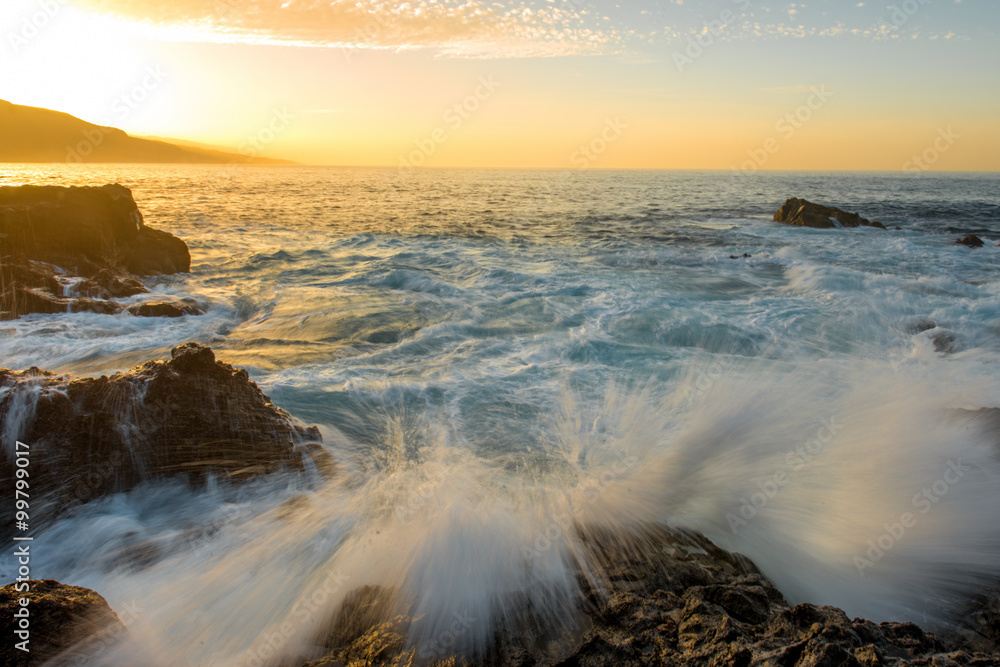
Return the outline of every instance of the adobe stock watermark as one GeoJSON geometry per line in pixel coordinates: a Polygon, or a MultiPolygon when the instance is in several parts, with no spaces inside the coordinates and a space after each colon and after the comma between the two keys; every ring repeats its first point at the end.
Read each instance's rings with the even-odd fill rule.
{"type": "Polygon", "coordinates": [[[139,108],[162,83],[169,75],[159,65],[146,67],[145,74],[137,84],[117,96],[111,104],[111,112],[113,119],[103,118],[94,129],[87,128],[81,132],[82,140],[72,145],[67,145],[66,161],[72,163],[81,163],[104,143],[107,136],[115,131],[111,124],[119,124],[130,116],[135,109],[139,108]]]}
{"type": "Polygon", "coordinates": [[[7,36],[8,43],[15,54],[19,53],[28,43],[42,32],[57,16],[65,5],[66,0],[36,0],[37,10],[22,18],[20,24],[15,28],[8,31],[7,36]]]}
{"type": "Polygon", "coordinates": [[[442,486],[447,479],[447,475],[442,471],[439,471],[432,475],[430,480],[418,486],[410,491],[405,505],[396,506],[395,515],[398,521],[406,521],[425,506],[429,498],[433,495],[436,490],[442,486]]]}
{"type": "Polygon", "coordinates": [[[259,638],[257,644],[243,654],[240,664],[249,667],[263,667],[274,664],[281,651],[295,635],[300,623],[312,623],[316,614],[334,593],[340,590],[350,577],[342,572],[331,572],[307,599],[298,601],[291,611],[297,622],[286,620],[275,630],[259,638]]]}
{"type": "Polygon", "coordinates": [[[780,468],[767,478],[757,481],[758,491],[750,495],[749,500],[745,497],[740,498],[741,503],[738,513],[728,512],[725,518],[734,535],[752,520],[795,478],[795,474],[811,464],[842,429],[844,425],[837,422],[832,415],[829,419],[822,420],[814,438],[788,451],[784,458],[785,467],[780,468]]]}
{"type": "MultiPolygon", "coordinates": [[[[817,86],[810,86],[810,94],[804,103],[778,119],[774,126],[775,131],[786,141],[791,140],[799,129],[811,120],[816,112],[823,108],[835,94],[824,85],[817,86]]],[[[766,165],[772,155],[777,154],[783,147],[778,137],[771,136],[764,141],[761,146],[747,150],[748,159],[738,166],[731,164],[731,169],[734,176],[750,176],[766,165]]]]}
{"type": "MultiPolygon", "coordinates": [[[[389,23],[382,12],[378,12],[368,15],[371,17],[364,24],[355,28],[354,33],[354,43],[369,43],[375,40],[380,32],[389,27],[389,23]]],[[[346,61],[350,63],[356,52],[360,52],[364,50],[353,46],[346,46],[340,49],[346,61]]]]}
{"type": "Polygon", "coordinates": [[[937,135],[931,145],[919,154],[913,156],[901,166],[903,171],[919,175],[926,171],[930,170],[943,154],[950,150],[961,136],[953,131],[952,126],[945,128],[939,128],[937,135]]]}
{"type": "Polygon", "coordinates": [[[686,406],[689,407],[693,405],[696,400],[704,396],[716,383],[719,379],[727,374],[730,369],[735,365],[733,361],[728,359],[724,365],[722,362],[715,360],[699,371],[693,381],[686,383],[682,389],[683,397],[686,406]]]}
{"type": "MultiPolygon", "coordinates": [[[[551,515],[549,524],[546,528],[544,533],[540,530],[535,531],[535,540],[533,546],[523,544],[521,548],[522,555],[530,559],[535,559],[552,548],[553,544],[560,542],[571,532],[575,518],[580,508],[571,505],[568,511],[551,515]]],[[[583,485],[583,493],[586,505],[591,505],[596,502],[603,492],[618,482],[620,477],[637,464],[640,459],[636,456],[631,456],[624,452],[617,452],[618,460],[598,476],[587,481],[583,485]]]]}
{"type": "Polygon", "coordinates": [[[448,658],[455,653],[455,648],[460,637],[471,628],[477,619],[466,611],[461,613],[455,612],[452,617],[452,622],[446,629],[429,642],[422,645],[418,651],[418,656],[429,661],[448,658]]]}
{"type": "Polygon", "coordinates": [[[286,130],[294,119],[295,115],[289,112],[286,107],[281,109],[272,109],[271,116],[265,125],[254,134],[247,136],[238,148],[239,152],[251,159],[258,157],[265,148],[276,140],[278,136],[286,130]]]}
{"type": "Polygon", "coordinates": [[[602,155],[606,152],[611,144],[617,141],[628,127],[619,117],[606,119],[603,128],[591,141],[584,145],[579,146],[578,150],[571,155],[570,160],[573,165],[581,169],[586,169],[602,155]]]}
{"type": "MultiPolygon", "coordinates": [[[[671,56],[678,72],[683,73],[686,67],[691,65],[704,54],[705,50],[717,43],[724,35],[727,27],[742,15],[733,9],[727,8],[720,13],[716,19],[707,20],[701,31],[687,36],[687,46],[681,51],[675,50],[671,56]]],[[[731,0],[744,15],[750,6],[750,0],[731,0]]]]}
{"type": "Polygon", "coordinates": [[[447,142],[450,137],[449,131],[458,131],[472,115],[477,112],[486,101],[491,98],[501,85],[490,75],[478,77],[478,84],[472,93],[454,104],[446,110],[442,117],[445,127],[438,127],[433,130],[424,138],[413,140],[416,148],[405,155],[399,155],[399,171],[408,170],[424,165],[429,157],[435,154],[439,146],[447,142]]]}
{"type": "Polygon", "coordinates": [[[905,0],[898,5],[889,5],[888,9],[890,10],[888,22],[884,17],[880,16],[874,32],[878,33],[881,37],[887,37],[908,23],[911,18],[924,6],[930,4],[931,0],[905,0]]]}
{"type": "Polygon", "coordinates": [[[874,539],[867,540],[867,549],[863,555],[852,556],[852,563],[857,569],[859,576],[864,577],[866,569],[872,567],[900,542],[907,532],[918,524],[920,516],[928,514],[933,508],[965,475],[971,469],[959,460],[948,460],[947,467],[939,479],[913,496],[911,503],[917,512],[903,512],[895,522],[882,524],[886,531],[874,539]]]}

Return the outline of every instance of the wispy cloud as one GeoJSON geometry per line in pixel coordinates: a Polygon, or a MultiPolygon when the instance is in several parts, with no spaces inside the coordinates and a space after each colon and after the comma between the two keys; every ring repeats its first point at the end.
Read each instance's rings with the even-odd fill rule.
{"type": "Polygon", "coordinates": [[[375,0],[174,0],[170,2],[131,0],[71,0],[80,8],[134,21],[164,39],[178,40],[404,50],[409,49],[432,49],[444,55],[471,57],[514,57],[604,53],[615,50],[622,37],[607,19],[575,0],[522,1],[514,3],[489,2],[482,0],[415,0],[400,3],[375,0]]]}

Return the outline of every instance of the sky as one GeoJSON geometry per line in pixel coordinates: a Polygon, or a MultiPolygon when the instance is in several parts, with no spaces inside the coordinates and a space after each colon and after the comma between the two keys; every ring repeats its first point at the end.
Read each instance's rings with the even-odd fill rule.
{"type": "Polygon", "coordinates": [[[935,0],[774,2],[763,0],[522,0],[386,1],[361,0],[1,0],[0,11],[0,100],[64,111],[91,122],[119,127],[134,135],[169,137],[229,147],[244,153],[314,164],[450,167],[785,169],[920,171],[1000,171],[1000,3],[996,0],[935,0]]]}

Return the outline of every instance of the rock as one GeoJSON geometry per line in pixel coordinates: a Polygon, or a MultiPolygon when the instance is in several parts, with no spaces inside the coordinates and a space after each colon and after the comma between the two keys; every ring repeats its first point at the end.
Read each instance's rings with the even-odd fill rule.
{"type": "Polygon", "coordinates": [[[76,287],[76,291],[83,296],[102,299],[121,298],[149,292],[137,277],[126,274],[116,273],[109,269],[101,269],[98,273],[80,282],[76,287]]]}
{"type": "Polygon", "coordinates": [[[85,310],[100,312],[115,312],[118,306],[112,302],[101,305],[92,302],[66,302],[58,275],[83,276],[77,288],[81,296],[105,300],[138,294],[147,291],[136,277],[190,271],[190,256],[185,242],[165,232],[146,227],[129,189],[116,184],[97,187],[25,186],[0,188],[0,237],[3,241],[0,257],[0,318],[9,319],[34,312],[51,313],[85,310]]]}
{"type": "MultiPolygon", "coordinates": [[[[593,588],[581,571],[579,578],[587,601],[582,609],[589,617],[576,634],[554,642],[536,625],[511,623],[509,627],[529,628],[528,632],[498,632],[493,646],[482,656],[437,655],[425,664],[624,666],[667,665],[788,665],[800,666],[941,664],[1000,665],[995,636],[1000,596],[988,599],[973,620],[982,640],[973,647],[960,635],[944,637],[928,633],[911,623],[877,623],[848,616],[839,608],[809,604],[790,605],[746,557],[721,550],[700,534],[651,525],[629,536],[595,533],[583,537],[600,577],[593,588]]],[[[406,641],[408,626],[420,620],[406,615],[391,618],[386,589],[367,586],[350,593],[327,635],[337,645],[326,657],[306,664],[311,667],[421,664],[422,647],[406,641]]]]}
{"type": "Polygon", "coordinates": [[[854,213],[846,212],[840,209],[816,204],[803,199],[791,198],[786,201],[772,217],[775,221],[796,226],[804,226],[816,228],[850,227],[867,226],[886,229],[882,223],[870,221],[854,213]]]}
{"type": "Polygon", "coordinates": [[[960,349],[959,343],[957,337],[952,332],[943,332],[936,335],[932,338],[932,342],[936,351],[943,354],[952,354],[960,349]]]}
{"type": "Polygon", "coordinates": [[[937,323],[932,319],[926,318],[928,319],[918,319],[910,322],[905,325],[906,332],[912,334],[918,334],[938,327],[937,323]]]}
{"type": "MultiPolygon", "coordinates": [[[[19,372],[0,370],[0,430],[32,445],[32,490],[58,501],[60,510],[111,493],[128,490],[144,480],[181,475],[198,485],[209,473],[226,475],[237,482],[284,468],[302,471],[305,444],[322,442],[317,428],[306,428],[270,401],[244,371],[217,361],[211,348],[190,343],[174,348],[170,362],[151,361],[131,370],[97,378],[69,378],[34,368],[19,372]]],[[[0,480],[8,484],[13,477],[13,463],[5,457],[0,466],[0,480]]],[[[326,472],[332,474],[333,462],[326,462],[326,472]]]]}
{"type": "Polygon", "coordinates": [[[127,308],[128,312],[133,315],[143,317],[180,317],[186,315],[199,315],[205,313],[190,299],[180,299],[182,300],[166,301],[146,302],[132,305],[127,308]]]}
{"type": "Polygon", "coordinates": [[[741,256],[733,255],[728,256],[731,259],[748,258],[753,257],[749,254],[745,253],[741,256]]]}
{"type": "Polygon", "coordinates": [[[65,585],[53,580],[27,580],[19,585],[28,584],[27,592],[14,588],[20,584],[9,584],[0,588],[0,625],[4,639],[0,647],[0,664],[15,667],[46,664],[55,665],[81,664],[111,645],[126,632],[125,627],[103,597],[86,588],[65,585]],[[19,600],[28,600],[28,653],[15,648],[17,624],[14,614],[21,606],[19,600]]]}
{"type": "Polygon", "coordinates": [[[966,236],[955,240],[955,244],[961,244],[971,248],[980,248],[984,246],[984,242],[976,235],[968,235],[966,236]]]}

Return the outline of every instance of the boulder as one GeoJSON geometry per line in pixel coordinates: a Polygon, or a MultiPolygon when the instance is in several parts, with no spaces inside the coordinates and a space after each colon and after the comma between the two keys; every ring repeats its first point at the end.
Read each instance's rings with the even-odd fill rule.
{"type": "Polygon", "coordinates": [[[23,582],[9,584],[0,588],[0,625],[4,639],[0,647],[0,664],[15,667],[49,664],[54,666],[84,663],[111,645],[126,632],[125,627],[103,597],[90,589],[65,585],[53,580],[27,580],[23,582]],[[19,620],[13,615],[21,608],[28,608],[28,653],[15,647],[20,640],[14,632],[19,629],[19,620]],[[20,601],[26,601],[28,606],[22,607],[20,601]]]}
{"type": "Polygon", "coordinates": [[[204,313],[191,298],[150,302],[145,302],[128,306],[127,311],[133,315],[143,317],[166,317],[173,318],[188,315],[198,315],[204,313]]]}
{"type": "Polygon", "coordinates": [[[968,235],[966,236],[955,240],[955,244],[961,244],[971,248],[980,248],[984,246],[984,242],[976,235],[968,235]]]}
{"type": "Polygon", "coordinates": [[[190,271],[190,254],[185,243],[172,235],[146,226],[128,188],[115,184],[98,187],[73,187],[39,186],[0,187],[0,318],[9,319],[32,313],[51,313],[80,311],[117,312],[117,304],[98,305],[91,302],[77,302],[73,295],[65,294],[62,281],[69,276],[83,276],[77,287],[78,294],[93,299],[107,300],[146,292],[138,277],[190,271]]]}
{"type": "Polygon", "coordinates": [[[786,201],[772,217],[776,221],[791,225],[817,228],[854,227],[865,226],[886,229],[882,223],[870,221],[855,213],[849,213],[837,208],[820,205],[798,198],[791,198],[786,201]]]}
{"type": "MultiPolygon", "coordinates": [[[[144,480],[181,475],[197,485],[211,472],[239,481],[281,469],[304,470],[304,456],[325,473],[335,469],[331,461],[323,465],[307,444],[322,442],[317,428],[304,426],[271,402],[245,371],[217,361],[211,348],[192,343],[173,348],[169,362],[152,361],[130,370],[96,378],[70,378],[34,368],[19,372],[0,370],[0,430],[31,444],[32,491],[57,501],[60,510],[111,493],[128,490],[144,480]]],[[[14,473],[13,462],[5,457],[0,466],[0,481],[9,485],[14,473]]]]}

